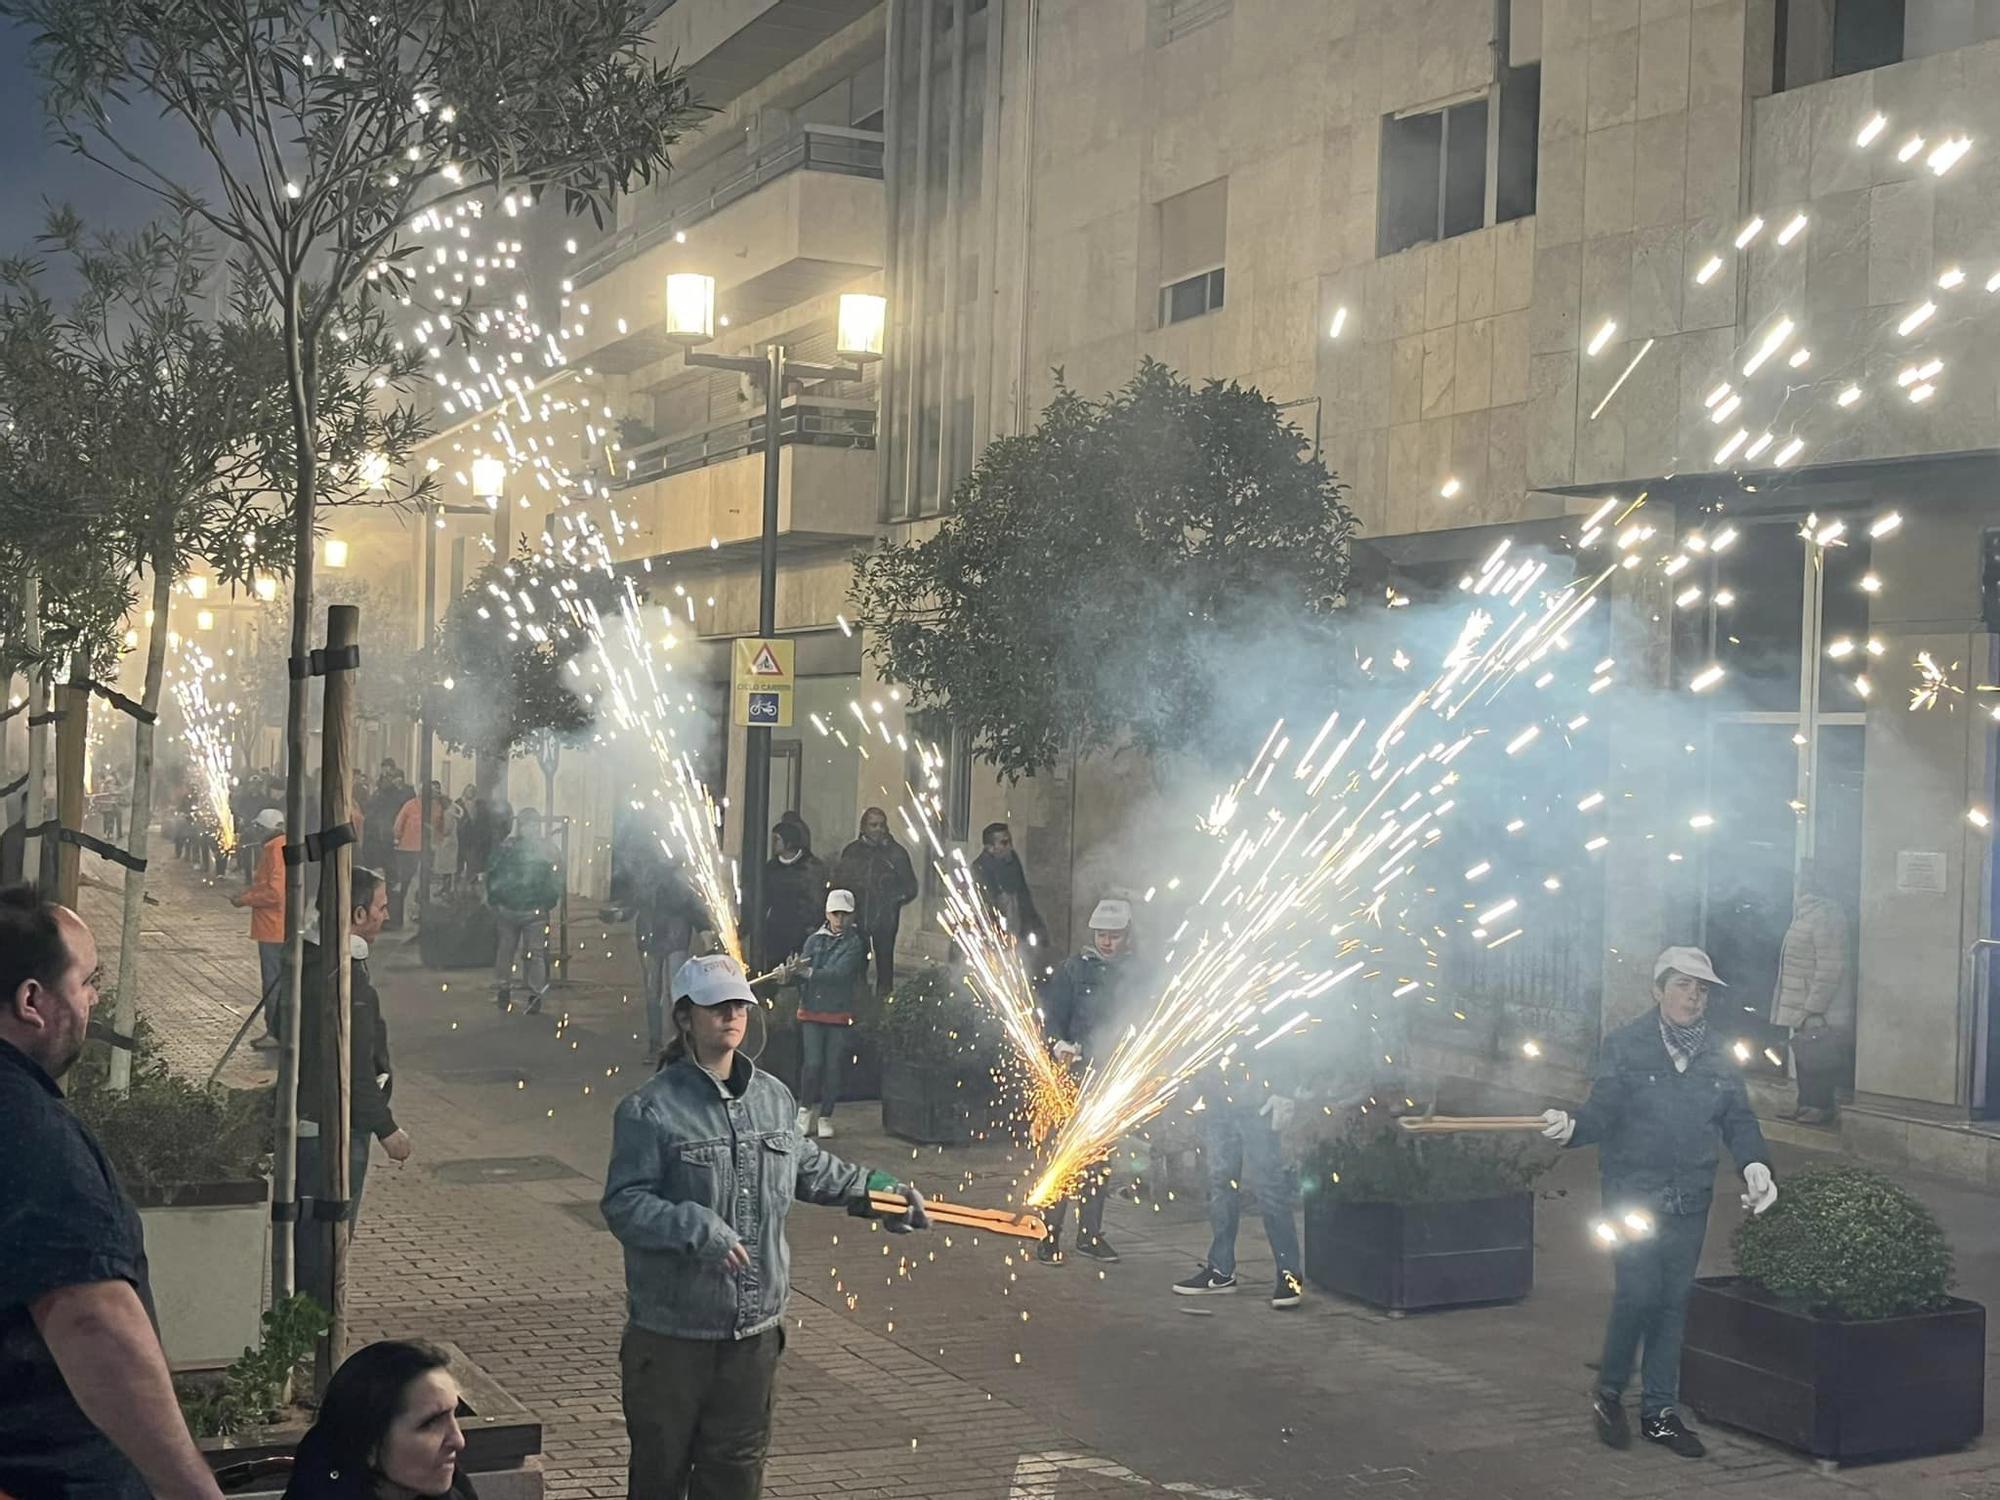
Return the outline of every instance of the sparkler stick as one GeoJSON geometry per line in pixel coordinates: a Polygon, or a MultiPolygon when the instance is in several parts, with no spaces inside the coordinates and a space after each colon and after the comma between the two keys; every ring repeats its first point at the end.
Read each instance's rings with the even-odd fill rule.
{"type": "MultiPolygon", "coordinates": [[[[1043,1240],[1047,1238],[1047,1229],[1043,1219],[1031,1213],[1018,1213],[1003,1209],[989,1209],[925,1199],[925,1212],[932,1221],[1021,1238],[1043,1240]]],[[[907,1198],[897,1193],[871,1191],[867,1200],[872,1217],[899,1218],[908,1212],[910,1206],[907,1198]]]]}
{"type": "Polygon", "coordinates": [[[1451,1117],[1445,1116],[1424,1117],[1404,1116],[1397,1120],[1398,1127],[1409,1134],[1529,1131],[1541,1131],[1548,1123],[1538,1116],[1451,1117]]]}

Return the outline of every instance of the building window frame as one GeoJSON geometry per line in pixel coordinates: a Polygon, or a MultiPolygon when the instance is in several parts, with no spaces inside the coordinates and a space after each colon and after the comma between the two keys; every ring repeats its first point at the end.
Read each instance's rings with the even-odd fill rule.
{"type": "Polygon", "coordinates": [[[1225,305],[1226,267],[1218,265],[1203,271],[1197,272],[1160,288],[1159,326],[1166,327],[1190,321],[1221,309],[1225,305]],[[1176,313],[1177,304],[1185,309],[1176,313]]]}
{"type": "Polygon", "coordinates": [[[1536,60],[1505,68],[1490,85],[1382,116],[1378,161],[1377,255],[1382,258],[1534,214],[1538,174],[1540,62],[1536,60]],[[1401,226],[1381,207],[1390,179],[1404,168],[1391,160],[1401,150],[1396,139],[1398,128],[1434,117],[1439,120],[1432,233],[1405,238],[1401,226]],[[1448,228],[1451,203],[1454,119],[1459,130],[1467,129],[1477,104],[1481,135],[1481,209],[1479,222],[1460,228],[1448,228]]]}

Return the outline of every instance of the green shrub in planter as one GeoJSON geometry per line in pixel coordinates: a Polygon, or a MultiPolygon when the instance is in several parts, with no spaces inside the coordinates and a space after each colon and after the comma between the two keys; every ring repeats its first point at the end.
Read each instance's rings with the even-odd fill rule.
{"type": "Polygon", "coordinates": [[[1746,1219],[1737,1232],[1735,1251],[1739,1273],[1774,1295],[1818,1315],[1849,1319],[1880,1319],[1936,1310],[1949,1304],[1954,1264],[1943,1231],[1928,1208],[1881,1173],[1852,1165],[1813,1167],[1785,1180],[1778,1203],[1765,1214],[1746,1219]]]}
{"type": "Polygon", "coordinates": [[[882,1004],[877,1031],[885,1057],[909,1063],[937,1066],[956,1066],[970,1073],[990,1068],[997,1039],[993,1025],[963,982],[954,980],[947,970],[933,965],[900,980],[882,1004]]]}
{"type": "Polygon", "coordinates": [[[240,1357],[212,1380],[180,1382],[175,1391],[190,1431],[197,1439],[232,1435],[246,1428],[276,1421],[291,1398],[293,1377],[329,1326],[328,1316],[312,1297],[299,1293],[265,1312],[258,1346],[245,1349],[240,1357]]]}
{"type": "Polygon", "coordinates": [[[1351,1132],[1321,1143],[1310,1156],[1309,1192],[1340,1202],[1436,1203],[1490,1198],[1526,1190],[1554,1164],[1557,1148],[1539,1143],[1531,1146],[1486,1135],[1460,1134],[1412,1135],[1385,1121],[1378,1125],[1371,1121],[1351,1132]]]}
{"type": "Polygon", "coordinates": [[[186,1184],[245,1180],[266,1174],[274,1146],[270,1091],[242,1090],[192,1083],[169,1072],[144,1021],[136,1029],[130,1090],[121,1096],[106,1087],[102,1054],[108,1050],[93,1044],[72,1075],[71,1108],[97,1138],[128,1192],[138,1195],[158,1194],[186,1184]]]}

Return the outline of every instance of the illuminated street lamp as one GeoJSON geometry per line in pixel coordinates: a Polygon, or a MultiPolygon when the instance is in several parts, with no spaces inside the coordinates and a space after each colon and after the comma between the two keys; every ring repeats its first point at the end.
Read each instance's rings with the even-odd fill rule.
{"type": "MultiPolygon", "coordinates": [[[[701,352],[695,347],[712,340],[716,323],[714,278],[686,271],[666,277],[666,335],[683,346],[686,365],[735,371],[756,381],[764,391],[763,445],[763,504],[759,554],[759,636],[774,637],[784,390],[788,378],[859,381],[863,371],[853,366],[792,362],[783,343],[772,340],[760,355],[721,355],[701,352]]],[[[747,726],[741,868],[746,931],[760,920],[768,833],[771,726],[747,726]]],[[[835,334],[839,353],[858,362],[881,358],[884,340],[885,304],[880,296],[843,294],[835,334]]]]}

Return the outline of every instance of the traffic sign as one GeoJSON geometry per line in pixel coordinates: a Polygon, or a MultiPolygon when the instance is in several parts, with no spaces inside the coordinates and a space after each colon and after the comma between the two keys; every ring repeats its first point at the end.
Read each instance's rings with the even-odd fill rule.
{"type": "Polygon", "coordinates": [[[735,725],[743,727],[790,728],[793,722],[794,672],[794,641],[783,638],[747,638],[734,641],[732,653],[732,695],[735,725]]]}

